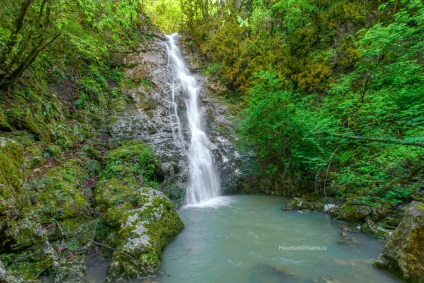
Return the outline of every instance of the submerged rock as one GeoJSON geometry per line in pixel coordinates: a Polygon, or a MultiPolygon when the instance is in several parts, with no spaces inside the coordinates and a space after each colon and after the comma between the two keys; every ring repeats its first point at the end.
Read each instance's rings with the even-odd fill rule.
{"type": "Polygon", "coordinates": [[[322,276],[324,277],[320,277],[313,280],[313,283],[340,283],[342,282],[338,280],[331,277],[326,277],[322,276]]]}
{"type": "Polygon", "coordinates": [[[301,281],[299,277],[290,269],[284,266],[276,266],[260,263],[253,266],[251,278],[254,279],[258,276],[258,282],[259,280],[263,281],[266,277],[268,282],[283,282],[290,283],[288,282],[297,283],[301,281]]]}
{"type": "Polygon", "coordinates": [[[385,269],[406,282],[424,282],[424,205],[422,202],[414,201],[407,210],[401,222],[385,246],[382,253],[374,264],[380,268],[385,269]]]}

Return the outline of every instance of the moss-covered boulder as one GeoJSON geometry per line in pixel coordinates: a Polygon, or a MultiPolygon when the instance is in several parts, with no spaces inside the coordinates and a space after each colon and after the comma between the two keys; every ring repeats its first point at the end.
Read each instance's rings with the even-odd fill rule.
{"type": "Polygon", "coordinates": [[[81,218],[88,212],[89,204],[87,198],[82,191],[82,186],[86,173],[83,167],[81,159],[71,159],[59,166],[53,168],[44,173],[39,179],[34,181],[30,186],[30,194],[34,208],[42,218],[42,223],[49,223],[52,219],[61,220],[69,218],[81,218]]]}
{"type": "Polygon", "coordinates": [[[345,203],[341,205],[337,206],[330,210],[330,214],[334,217],[340,220],[342,220],[350,222],[361,222],[371,213],[372,209],[371,207],[362,203],[357,203],[353,200],[345,203]]]}
{"type": "Polygon", "coordinates": [[[424,283],[424,204],[421,202],[414,201],[407,210],[401,222],[385,246],[382,253],[379,257],[375,264],[378,267],[387,270],[405,282],[424,283]]]}
{"type": "MultiPolygon", "coordinates": [[[[113,179],[108,182],[102,183],[105,187],[96,189],[96,202],[100,211],[103,211],[103,230],[110,228],[111,234],[105,233],[103,235],[108,246],[112,246],[113,250],[108,279],[111,282],[129,278],[134,279],[153,274],[159,269],[162,251],[166,246],[183,228],[183,224],[175,210],[174,204],[162,193],[156,190],[149,188],[142,188],[138,190],[131,190],[119,184],[118,180],[113,179]],[[122,194],[119,193],[122,187],[122,194]]],[[[103,233],[99,231],[99,236],[103,233]]]]}
{"type": "MultiPolygon", "coordinates": [[[[33,245],[39,245],[45,242],[46,236],[53,237],[47,233],[53,230],[50,226],[49,230],[44,226],[63,222],[63,226],[72,230],[78,226],[77,224],[88,216],[89,204],[87,198],[82,191],[82,184],[85,174],[81,161],[78,159],[72,159],[59,166],[47,170],[44,174],[40,173],[26,188],[25,194],[17,196],[20,206],[19,216],[17,213],[13,221],[9,221],[5,226],[4,233],[0,247],[4,246],[14,251],[18,251],[33,245]],[[30,199],[25,203],[20,203],[21,199],[30,199]],[[65,221],[72,218],[72,221],[65,221]]],[[[57,235],[59,229],[55,229],[57,235]]]]}

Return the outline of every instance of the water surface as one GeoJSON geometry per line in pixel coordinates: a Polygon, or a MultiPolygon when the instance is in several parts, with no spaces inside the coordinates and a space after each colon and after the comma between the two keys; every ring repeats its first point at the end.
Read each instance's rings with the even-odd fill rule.
{"type": "Polygon", "coordinates": [[[280,197],[264,196],[229,196],[215,199],[204,205],[184,207],[178,212],[186,226],[184,230],[164,251],[161,271],[160,282],[178,283],[205,282],[348,282],[400,282],[388,274],[373,267],[372,263],[382,250],[383,243],[361,233],[345,232],[350,238],[341,237],[340,223],[333,222],[326,214],[313,212],[305,213],[280,210],[289,199],[280,197]]]}

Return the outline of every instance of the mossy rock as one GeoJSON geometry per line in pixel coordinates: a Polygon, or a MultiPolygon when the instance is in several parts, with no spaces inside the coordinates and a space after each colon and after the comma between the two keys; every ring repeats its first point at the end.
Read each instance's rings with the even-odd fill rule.
{"type": "Polygon", "coordinates": [[[25,147],[25,160],[26,166],[24,166],[28,169],[32,169],[43,165],[45,161],[44,156],[44,150],[43,145],[39,144],[33,144],[33,145],[25,147]]]}
{"type": "Polygon", "coordinates": [[[5,281],[8,282],[43,282],[37,275],[44,271],[52,265],[54,261],[52,254],[54,250],[46,245],[41,247],[32,248],[20,253],[5,253],[1,255],[1,257],[5,264],[9,275],[17,279],[17,281],[5,281]]]}
{"type": "Polygon", "coordinates": [[[380,225],[373,222],[371,218],[369,216],[365,218],[365,222],[361,225],[361,231],[370,235],[387,240],[389,239],[392,234],[392,231],[386,229],[380,225]]]}
{"type": "Polygon", "coordinates": [[[143,188],[135,192],[135,193],[141,196],[138,207],[129,210],[123,205],[122,210],[123,216],[120,220],[116,250],[112,256],[112,261],[110,265],[108,280],[111,282],[127,279],[135,279],[147,276],[155,273],[159,270],[162,252],[168,243],[182,230],[184,225],[178,215],[172,202],[164,195],[160,192],[149,188],[143,188]]]}
{"type": "Polygon", "coordinates": [[[48,142],[51,140],[50,135],[50,131],[49,131],[47,126],[44,121],[43,118],[39,118],[35,113],[34,115],[28,107],[23,117],[21,117],[23,126],[23,128],[34,134],[38,139],[42,139],[43,141],[48,142]]]}
{"type": "Polygon", "coordinates": [[[97,183],[95,191],[95,200],[96,208],[99,212],[104,213],[110,208],[112,208],[116,206],[125,204],[129,202],[129,198],[134,195],[133,189],[129,187],[124,185],[116,178],[113,178],[108,180],[104,180],[97,183]]]}
{"type": "Polygon", "coordinates": [[[407,210],[401,222],[385,246],[381,254],[375,264],[378,267],[387,270],[405,282],[424,283],[424,210],[423,208],[424,204],[421,202],[414,201],[407,210]]]}
{"type": "Polygon", "coordinates": [[[86,259],[85,255],[75,255],[61,261],[60,267],[55,275],[55,282],[72,283],[78,282],[81,283],[93,282],[88,279],[86,268],[86,259]]]}
{"type": "Polygon", "coordinates": [[[8,221],[16,216],[21,205],[25,202],[22,193],[23,177],[23,146],[15,141],[13,140],[0,137],[0,217],[0,234],[9,225],[8,221]]]}
{"type": "Polygon", "coordinates": [[[317,200],[307,200],[310,198],[302,196],[302,198],[295,197],[291,199],[289,203],[285,206],[284,210],[299,210],[318,211],[323,211],[324,207],[323,203],[322,203],[317,200]]]}
{"type": "Polygon", "coordinates": [[[342,220],[350,222],[363,222],[363,221],[367,216],[371,214],[372,208],[369,206],[364,204],[358,203],[352,200],[345,203],[336,207],[330,211],[330,214],[334,217],[340,220],[342,220]]]}
{"type": "Polygon", "coordinates": [[[102,174],[103,179],[107,179],[116,178],[122,180],[124,184],[139,186],[139,184],[151,184],[161,180],[164,178],[161,173],[158,159],[153,152],[144,142],[138,141],[130,141],[119,146],[111,150],[105,157],[106,167],[102,174]]]}
{"type": "Polygon", "coordinates": [[[82,182],[86,174],[80,159],[71,159],[63,164],[49,170],[37,180],[30,184],[31,189],[30,193],[35,210],[42,216],[42,221],[47,223],[54,219],[59,220],[69,218],[79,218],[86,214],[88,210],[89,204],[86,197],[81,191],[82,182]]]}
{"type": "Polygon", "coordinates": [[[22,167],[23,163],[24,151],[23,146],[15,141],[10,139],[0,137],[0,184],[9,185],[19,190],[23,183],[23,176],[22,167]]]}
{"type": "Polygon", "coordinates": [[[13,130],[11,126],[8,121],[7,117],[1,109],[0,112],[0,131],[7,132],[11,132],[13,130]]]}

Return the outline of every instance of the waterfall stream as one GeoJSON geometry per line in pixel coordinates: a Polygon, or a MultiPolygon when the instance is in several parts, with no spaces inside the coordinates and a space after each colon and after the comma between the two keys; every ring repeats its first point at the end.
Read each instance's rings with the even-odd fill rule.
{"type": "Polygon", "coordinates": [[[191,75],[186,65],[179,49],[176,44],[177,34],[167,35],[166,49],[168,58],[167,69],[170,75],[171,98],[170,117],[174,140],[176,144],[184,148],[186,143],[184,138],[183,131],[184,126],[179,116],[179,102],[182,98],[185,102],[188,125],[191,133],[190,144],[187,154],[189,162],[189,183],[186,192],[185,204],[190,205],[196,205],[209,200],[218,196],[220,192],[220,181],[214,161],[213,156],[209,148],[210,142],[204,130],[200,106],[199,92],[200,88],[193,75],[191,75]]]}

